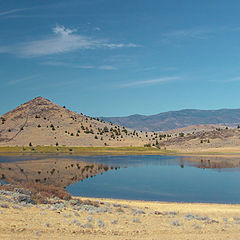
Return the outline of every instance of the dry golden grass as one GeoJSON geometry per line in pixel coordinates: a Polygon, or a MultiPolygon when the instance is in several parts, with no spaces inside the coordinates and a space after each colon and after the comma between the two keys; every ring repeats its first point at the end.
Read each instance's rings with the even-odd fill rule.
{"type": "Polygon", "coordinates": [[[76,210],[69,207],[61,211],[52,211],[49,209],[42,210],[36,206],[19,210],[11,208],[5,209],[0,209],[4,212],[0,216],[0,238],[5,240],[20,239],[38,239],[42,240],[49,239],[61,239],[68,240],[73,239],[96,240],[94,239],[103,240],[107,239],[112,240],[118,239],[139,240],[147,239],[158,240],[158,239],[179,240],[193,239],[198,240],[225,240],[229,239],[240,240],[240,225],[234,222],[234,218],[239,216],[240,205],[202,204],[172,203],[151,202],[103,199],[97,199],[81,198],[80,200],[86,200],[95,201],[110,205],[113,210],[112,213],[96,213],[89,215],[88,211],[80,211],[78,217],[73,214],[76,210]],[[207,217],[214,221],[208,223],[204,221],[194,220],[185,220],[185,214],[199,215],[197,216],[207,217]],[[91,223],[94,228],[84,228],[73,223],[75,219],[82,224],[88,223],[87,217],[93,218],[91,223]],[[146,214],[132,215],[132,209],[142,209],[146,214]],[[105,227],[99,227],[97,222],[100,218],[105,223],[105,227]],[[113,203],[128,207],[119,211],[119,207],[113,207],[113,203]],[[166,214],[159,214],[167,212],[176,212],[176,215],[166,214]],[[180,226],[174,226],[172,223],[176,221],[180,222],[180,226]],[[117,220],[117,224],[112,224],[113,220],[117,220]],[[134,222],[133,219],[138,219],[140,222],[134,222]]]}

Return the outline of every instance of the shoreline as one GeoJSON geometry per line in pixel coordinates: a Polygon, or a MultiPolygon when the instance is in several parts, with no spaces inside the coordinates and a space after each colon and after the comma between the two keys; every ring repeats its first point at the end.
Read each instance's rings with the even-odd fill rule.
{"type": "Polygon", "coordinates": [[[152,203],[159,204],[167,204],[172,205],[170,204],[176,205],[174,204],[185,205],[204,205],[208,206],[213,205],[226,206],[224,205],[230,206],[239,206],[240,208],[240,202],[238,203],[225,203],[207,202],[185,202],[169,201],[151,200],[140,200],[130,199],[112,198],[107,198],[95,197],[77,196],[72,196],[71,194],[72,198],[72,199],[76,199],[89,200],[89,199],[93,201],[102,201],[117,202],[115,201],[122,202],[130,202],[142,204],[152,203]]]}
{"type": "Polygon", "coordinates": [[[21,147],[17,146],[13,147],[12,146],[4,147],[0,146],[0,155],[16,155],[20,154],[23,155],[53,154],[80,155],[84,156],[84,155],[88,156],[93,155],[159,155],[163,156],[167,155],[172,156],[185,156],[208,157],[224,157],[228,158],[229,157],[234,158],[240,157],[240,147],[232,148],[205,149],[201,151],[198,150],[194,151],[189,151],[164,149],[160,149],[152,147],[79,147],[73,146],[63,147],[47,146],[25,147],[21,147]]]}

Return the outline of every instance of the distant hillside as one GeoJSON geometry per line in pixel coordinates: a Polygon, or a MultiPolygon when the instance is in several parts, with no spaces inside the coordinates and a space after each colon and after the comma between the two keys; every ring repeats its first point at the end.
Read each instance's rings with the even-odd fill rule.
{"type": "Polygon", "coordinates": [[[154,115],[144,116],[146,115],[138,115],[138,114],[125,117],[101,117],[102,120],[133,129],[147,131],[166,131],[174,129],[182,128],[193,125],[210,124],[218,124],[222,125],[224,124],[231,125],[235,125],[240,124],[240,109],[231,109],[209,110],[203,110],[187,109],[185,110],[175,111],[171,111],[158,114],[154,115]]]}

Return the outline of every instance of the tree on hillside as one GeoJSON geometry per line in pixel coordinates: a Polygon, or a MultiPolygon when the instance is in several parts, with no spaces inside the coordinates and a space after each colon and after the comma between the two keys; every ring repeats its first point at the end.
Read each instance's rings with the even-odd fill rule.
{"type": "Polygon", "coordinates": [[[105,132],[109,132],[108,127],[106,125],[103,130],[105,132]]]}

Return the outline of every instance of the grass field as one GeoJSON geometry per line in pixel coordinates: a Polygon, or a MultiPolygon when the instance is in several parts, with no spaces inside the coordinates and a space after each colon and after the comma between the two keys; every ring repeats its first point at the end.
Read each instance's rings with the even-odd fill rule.
{"type": "Polygon", "coordinates": [[[137,147],[133,146],[127,147],[87,147],[55,146],[36,146],[32,147],[26,146],[11,146],[7,147],[0,147],[0,155],[13,154],[43,154],[45,153],[50,154],[54,154],[58,153],[63,154],[68,154],[91,155],[167,155],[190,156],[207,156],[230,157],[240,157],[240,148],[225,148],[211,149],[207,149],[203,151],[191,151],[187,152],[179,150],[160,149],[153,147],[137,147]]]}
{"type": "Polygon", "coordinates": [[[17,146],[13,147],[0,147],[0,154],[21,153],[64,153],[85,154],[114,154],[118,155],[127,154],[150,154],[165,155],[176,154],[176,152],[174,151],[167,150],[150,147],[70,147],[62,146],[58,147],[54,146],[44,146],[28,147],[17,146]]]}

